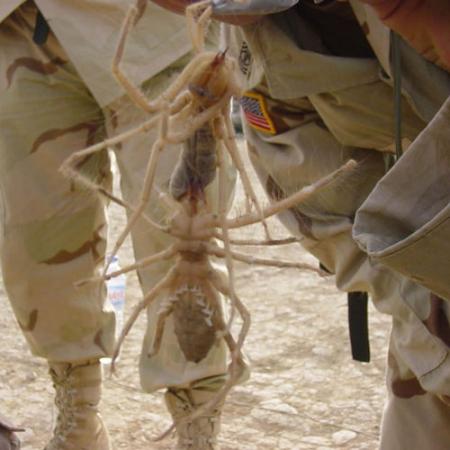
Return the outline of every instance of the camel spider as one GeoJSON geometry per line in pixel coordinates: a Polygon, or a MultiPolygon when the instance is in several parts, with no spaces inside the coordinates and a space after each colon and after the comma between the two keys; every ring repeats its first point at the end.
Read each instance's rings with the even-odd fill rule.
{"type": "Polygon", "coordinates": [[[115,243],[111,254],[116,254],[138,219],[143,218],[160,230],[174,237],[175,242],[164,251],[147,257],[119,271],[107,274],[107,263],[101,276],[79,282],[103,280],[165,260],[174,259],[174,264],[165,277],[148,292],[135,308],[125,325],[116,345],[113,357],[112,371],[123,341],[139,315],[157,298],[163,298],[158,313],[157,328],[150,355],[158,353],[166,318],[173,314],[175,333],[186,360],[197,363],[203,359],[218,339],[224,339],[229,349],[231,362],[228,367],[228,378],[216,397],[199,408],[184,420],[193,420],[218,405],[239,378],[243,361],[242,349],[250,324],[250,313],[235,292],[233,261],[312,270],[321,274],[320,269],[306,264],[257,258],[232,250],[232,244],[283,244],[293,240],[270,240],[265,219],[294,206],[330,183],[355,164],[351,162],[324,178],[294,194],[265,208],[261,207],[239,154],[229,113],[230,97],[240,95],[240,87],[235,75],[236,63],[226,52],[212,53],[204,50],[204,35],[212,10],[210,0],[202,1],[187,8],[186,17],[195,55],[172,85],[153,101],[148,101],[142,91],[131,83],[123,72],[120,65],[128,34],[144,11],[145,1],[138,0],[126,15],[120,34],[112,70],[118,80],[134,103],[152,116],[137,127],[75,153],[65,161],[61,169],[63,173],[123,206],[131,213],[127,224],[115,243]],[[89,155],[154,127],[158,127],[158,136],[151,149],[139,201],[136,206],[123,201],[101,187],[83,177],[78,171],[78,167],[89,155]],[[174,213],[166,227],[156,223],[143,212],[152,190],[159,157],[168,143],[190,142],[172,176],[170,192],[161,194],[162,199],[174,213]],[[249,205],[245,214],[232,218],[227,217],[224,166],[227,151],[240,176],[249,205]],[[232,241],[228,231],[259,222],[264,224],[267,239],[263,242],[232,241]],[[213,213],[204,196],[204,189],[218,172],[219,213],[213,213]],[[224,258],[226,264],[227,278],[211,266],[210,257],[224,258]],[[230,330],[236,310],[243,321],[236,340],[230,330]],[[226,323],[220,295],[230,300],[230,314],[226,323]]]}

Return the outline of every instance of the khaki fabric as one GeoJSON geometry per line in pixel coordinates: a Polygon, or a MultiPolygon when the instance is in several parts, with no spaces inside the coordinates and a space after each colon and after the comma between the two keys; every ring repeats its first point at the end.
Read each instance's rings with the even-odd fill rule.
{"type": "Polygon", "coordinates": [[[368,40],[376,55],[378,61],[385,72],[390,76],[392,76],[391,67],[391,30],[381,22],[370,6],[359,0],[348,0],[357,19],[365,33],[368,40]]]}
{"type": "Polygon", "coordinates": [[[18,450],[20,447],[20,442],[15,432],[20,431],[24,431],[24,429],[20,429],[12,425],[5,417],[0,414],[0,450],[18,450]]]}
{"type": "Polygon", "coordinates": [[[410,149],[376,187],[358,212],[355,222],[354,237],[361,246],[372,258],[400,272],[450,301],[449,270],[450,248],[450,97],[435,118],[412,145],[410,149]]]}
{"type": "MultiPolygon", "coordinates": [[[[1,244],[2,267],[5,286],[17,319],[34,354],[55,362],[76,362],[110,355],[114,342],[114,314],[104,308],[105,286],[96,283],[75,289],[74,282],[97,274],[105,254],[107,233],[106,204],[98,195],[64,178],[58,171],[60,164],[75,151],[135,126],[148,118],[126,98],[119,99],[105,107],[100,106],[52,32],[45,46],[37,47],[31,40],[32,24],[37,10],[28,2],[0,24],[0,181],[2,225],[1,244]]],[[[147,357],[157,318],[158,300],[149,312],[149,323],[141,364],[143,368],[143,385],[148,392],[166,385],[184,385],[200,378],[224,374],[226,370],[225,344],[220,341],[199,364],[186,361],[171,330],[170,319],[165,330],[160,353],[154,358],[147,357]]],[[[120,170],[122,194],[126,200],[134,204],[138,198],[149,153],[156,131],[151,131],[118,144],[114,149],[120,170]]],[[[137,259],[165,248],[172,240],[141,221],[133,229],[133,242],[137,259]]],[[[111,187],[111,176],[107,152],[100,152],[85,160],[80,169],[83,174],[107,188],[111,187]]],[[[164,151],[159,162],[156,182],[160,190],[166,191],[181,148],[171,145],[164,151]]],[[[179,72],[172,66],[143,85],[154,96],[163,91],[179,72]]],[[[139,274],[143,290],[147,292],[167,272],[167,264],[157,264],[139,274]]],[[[167,212],[153,194],[146,212],[158,222],[166,219],[167,212]]],[[[217,182],[210,186],[208,195],[211,203],[217,203],[217,182]]],[[[230,164],[227,183],[230,198],[235,176],[230,164]]]]}
{"type": "MultiPolygon", "coordinates": [[[[342,144],[393,152],[392,130],[394,121],[394,111],[391,87],[380,76],[380,66],[374,59],[364,58],[347,58],[301,50],[267,17],[259,25],[244,27],[243,32],[235,31],[233,38],[233,46],[239,58],[241,69],[245,71],[243,82],[249,90],[257,85],[260,91],[263,82],[265,93],[272,98],[282,100],[289,104],[306,95],[320,115],[321,119],[342,144]],[[281,68],[278,61],[283,61],[281,68]]],[[[409,101],[403,99],[402,106],[404,119],[403,136],[407,143],[411,142],[424,126],[424,122],[415,112],[409,101]]]]}
{"type": "MultiPolygon", "coordinates": [[[[260,131],[253,126],[251,116],[244,124],[250,157],[270,199],[278,200],[332,171],[352,157],[358,162],[357,167],[307,201],[278,216],[292,233],[302,239],[302,245],[335,275],[336,286],[342,291],[368,291],[375,306],[379,311],[392,316],[392,324],[387,381],[389,391],[380,444],[381,450],[397,450],[404,447],[413,450],[444,450],[450,440],[450,407],[447,400],[450,390],[450,310],[447,303],[410,279],[372,259],[358,247],[352,236],[355,214],[389,169],[384,152],[391,150],[394,139],[392,89],[389,81],[376,60],[357,59],[351,64],[344,57],[341,64],[335,57],[317,52],[312,59],[310,50],[300,48],[292,42],[287,46],[288,37],[272,25],[270,18],[259,25],[268,32],[247,27],[235,35],[241,70],[251,92],[264,98],[264,107],[275,129],[274,133],[260,131]],[[282,61],[290,67],[284,73],[268,64],[262,67],[262,60],[275,54],[276,61],[282,61]],[[361,76],[361,64],[371,67],[374,78],[361,76]],[[303,73],[308,73],[308,83],[302,83],[303,73]],[[300,86],[294,85],[297,72],[300,86]],[[422,419],[429,427],[418,426],[422,419]],[[309,61],[310,66],[298,63],[309,61]]],[[[409,95],[403,98],[405,142],[414,142],[427,124],[419,114],[409,95]]],[[[404,196],[409,189],[406,179],[401,189],[404,196]]]]}
{"type": "Polygon", "coordinates": [[[248,89],[257,85],[265,78],[270,94],[273,98],[288,100],[299,98],[308,95],[338,90],[357,85],[378,81],[379,66],[373,59],[363,58],[357,59],[328,55],[325,59],[324,55],[309,51],[299,52],[295,43],[269,18],[265,18],[252,25],[242,27],[246,45],[252,49],[251,56],[242,46],[243,38],[239,31],[235,31],[233,46],[239,49],[241,68],[243,63],[247,68],[244,81],[248,89]],[[323,71],[316,70],[318,63],[323,71]],[[250,56],[250,59],[245,60],[245,56],[250,56]]]}
{"type": "MultiPolygon", "coordinates": [[[[129,0],[93,0],[89,1],[57,0],[33,0],[43,14],[67,55],[66,62],[70,60],[85,83],[93,94],[100,106],[104,106],[124,94],[123,90],[111,74],[111,66],[121,26],[128,8],[135,3],[129,0]]],[[[139,84],[155,75],[188,53],[192,48],[188,37],[184,18],[171,13],[149,1],[144,14],[140,19],[136,27],[131,31],[124,55],[122,67],[134,84],[139,84]]],[[[23,2],[3,0],[0,9],[0,22],[16,6],[23,2]]],[[[30,20],[30,27],[34,27],[34,21],[30,20]]]]}
{"type": "MultiPolygon", "coordinates": [[[[72,184],[57,172],[63,160],[76,150],[105,137],[102,112],[71,65],[67,63],[53,66],[49,74],[38,69],[48,62],[46,51],[54,58],[65,58],[64,54],[52,34],[44,49],[31,44],[28,22],[32,10],[24,7],[1,24],[0,33],[0,65],[2,69],[0,88],[0,182],[2,197],[2,268],[5,285],[18,321],[34,353],[55,361],[74,361],[104,356],[111,352],[113,341],[114,315],[103,311],[104,286],[90,285],[80,290],[74,287],[75,281],[99,269],[97,261],[106,250],[106,233],[105,204],[94,194],[73,188],[72,184]],[[26,66],[19,67],[16,61],[34,61],[26,66]]],[[[83,170],[98,182],[110,185],[109,163],[106,153],[100,153],[89,160],[83,170]]]]}
{"type": "MultiPolygon", "coordinates": [[[[399,53],[402,69],[402,93],[409,101],[418,115],[426,121],[430,121],[437,112],[438,108],[446,99],[450,90],[450,77],[445,70],[426,60],[413,49],[408,43],[398,35],[399,53]]],[[[370,6],[359,0],[350,0],[353,11],[377,57],[381,67],[380,76],[389,84],[393,84],[393,70],[392,31],[383,24],[370,6]]]]}
{"type": "Polygon", "coordinates": [[[0,5],[0,22],[4,20],[11,12],[27,0],[3,0],[0,5]]]}

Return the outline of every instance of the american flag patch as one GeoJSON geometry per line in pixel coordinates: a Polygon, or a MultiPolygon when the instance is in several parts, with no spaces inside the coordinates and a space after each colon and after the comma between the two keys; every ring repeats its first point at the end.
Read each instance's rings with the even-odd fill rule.
{"type": "Polygon", "coordinates": [[[240,103],[244,113],[244,115],[248,124],[257,130],[271,134],[276,134],[276,130],[274,124],[269,115],[264,96],[255,92],[247,92],[241,97],[240,103]]]}

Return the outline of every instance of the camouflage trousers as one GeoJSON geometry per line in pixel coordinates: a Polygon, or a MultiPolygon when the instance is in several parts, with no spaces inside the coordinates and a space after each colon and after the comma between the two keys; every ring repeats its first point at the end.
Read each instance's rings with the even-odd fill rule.
{"type": "MultiPolygon", "coordinates": [[[[71,362],[104,357],[111,354],[114,343],[115,320],[113,312],[104,308],[106,288],[93,284],[82,287],[73,287],[76,281],[96,274],[104,260],[107,235],[106,202],[96,194],[66,179],[58,170],[62,162],[75,151],[131,128],[148,118],[129,100],[122,98],[104,108],[98,105],[51,32],[45,45],[39,46],[31,40],[36,10],[22,7],[0,25],[0,177],[2,237],[1,258],[4,283],[18,322],[34,354],[54,362],[71,362]]],[[[223,374],[226,370],[225,344],[218,345],[198,365],[187,362],[176,342],[170,317],[167,323],[160,352],[153,359],[147,356],[155,332],[157,302],[148,311],[148,327],[141,360],[142,385],[148,392],[167,385],[181,385],[200,379],[223,374]]],[[[135,136],[113,147],[121,176],[121,191],[125,200],[135,205],[138,198],[155,131],[135,136]]],[[[136,260],[157,252],[170,244],[170,238],[141,221],[133,228],[132,236],[136,260]]],[[[81,172],[103,187],[111,188],[111,174],[108,153],[104,151],[93,155],[83,162],[81,172]]],[[[179,146],[169,146],[162,154],[155,182],[165,191],[180,151],[179,146]]],[[[143,291],[147,292],[167,271],[167,264],[160,263],[140,271],[139,277],[143,291]]],[[[153,95],[159,94],[179,72],[170,66],[166,71],[146,83],[145,88],[153,95]]],[[[167,213],[155,195],[151,196],[147,212],[156,222],[164,219],[167,213]]],[[[235,175],[230,167],[228,184],[231,192],[235,175]]],[[[213,202],[218,186],[212,186],[210,194],[213,202]]]]}
{"type": "MultiPolygon", "coordinates": [[[[358,160],[358,166],[308,201],[280,215],[280,219],[292,233],[302,238],[302,245],[330,271],[334,273],[337,287],[344,291],[368,291],[377,310],[392,316],[392,328],[389,348],[387,377],[388,395],[383,419],[380,448],[384,450],[446,450],[450,445],[450,311],[449,304],[433,295],[430,291],[398,273],[370,259],[356,244],[352,237],[352,226],[356,211],[386,171],[386,154],[373,149],[386,148],[386,144],[393,141],[392,131],[384,127],[392,113],[381,106],[391,104],[386,99],[391,95],[390,88],[381,82],[342,91],[316,95],[289,101],[277,101],[268,97],[265,86],[261,85],[244,99],[245,132],[251,159],[270,198],[280,199],[332,171],[351,158],[358,160]],[[255,98],[259,103],[260,116],[257,122],[252,114],[245,114],[246,102],[252,102],[254,112],[255,98]],[[333,126],[353,142],[343,145],[329,130],[333,126]],[[376,100],[378,108],[369,109],[362,103],[369,97],[376,100]],[[371,150],[369,129],[373,132],[371,150]]],[[[420,130],[420,122],[405,103],[406,136],[411,142],[420,130]]]]}

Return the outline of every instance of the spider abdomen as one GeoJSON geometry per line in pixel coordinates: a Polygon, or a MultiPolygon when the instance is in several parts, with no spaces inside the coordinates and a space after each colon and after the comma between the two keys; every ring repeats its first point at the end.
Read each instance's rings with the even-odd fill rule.
{"type": "Polygon", "coordinates": [[[177,337],[178,343],[186,359],[189,361],[197,363],[206,357],[209,351],[216,341],[216,330],[215,323],[219,305],[218,299],[211,290],[203,284],[191,284],[184,287],[183,291],[177,294],[178,300],[173,306],[172,312],[174,323],[174,330],[177,337]]]}

